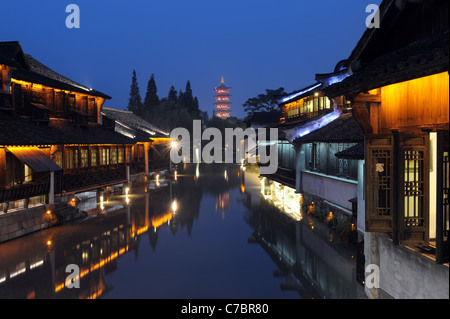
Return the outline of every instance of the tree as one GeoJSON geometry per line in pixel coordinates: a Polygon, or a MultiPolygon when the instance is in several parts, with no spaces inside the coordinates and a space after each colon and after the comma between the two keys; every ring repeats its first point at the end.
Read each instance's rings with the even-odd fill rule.
{"type": "Polygon", "coordinates": [[[173,85],[170,88],[167,100],[174,103],[178,103],[177,91],[175,89],[173,85]]]}
{"type": "Polygon", "coordinates": [[[130,90],[128,106],[128,110],[131,111],[136,114],[141,115],[142,115],[142,102],[140,94],[135,70],[133,68],[132,78],[132,82],[130,90]]]}
{"type": "Polygon", "coordinates": [[[146,96],[145,95],[144,106],[144,113],[148,113],[152,114],[156,106],[157,106],[161,103],[157,94],[157,88],[154,76],[154,74],[152,74],[148,82],[146,96]]]}
{"type": "Polygon", "coordinates": [[[182,103],[185,108],[190,112],[192,112],[194,109],[194,104],[192,91],[190,83],[190,81],[187,81],[186,85],[186,89],[183,95],[182,103]]]}
{"type": "Polygon", "coordinates": [[[266,94],[260,94],[256,97],[248,99],[243,105],[245,110],[250,116],[253,112],[262,111],[271,111],[277,109],[278,105],[277,100],[282,96],[287,94],[281,86],[279,89],[274,90],[266,89],[266,94]]]}

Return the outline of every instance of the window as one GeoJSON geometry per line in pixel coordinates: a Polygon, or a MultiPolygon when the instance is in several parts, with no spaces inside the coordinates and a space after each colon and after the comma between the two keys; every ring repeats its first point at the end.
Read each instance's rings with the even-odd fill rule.
{"type": "Polygon", "coordinates": [[[305,164],[306,169],[328,175],[354,180],[358,180],[358,161],[356,160],[344,159],[336,157],[335,154],[354,145],[354,143],[310,143],[305,146],[306,153],[305,164]]]}
{"type": "Polygon", "coordinates": [[[74,149],[73,152],[73,159],[74,167],[72,168],[78,168],[79,166],[79,151],[78,149],[74,149]]]}
{"type": "Polygon", "coordinates": [[[96,121],[97,117],[97,112],[95,102],[95,98],[89,98],[88,101],[88,111],[89,117],[91,121],[96,121]]]}
{"type": "Polygon", "coordinates": [[[97,149],[95,148],[90,150],[91,162],[91,166],[93,167],[98,165],[97,158],[97,149]]]}
{"type": "Polygon", "coordinates": [[[63,152],[59,151],[54,154],[54,160],[56,164],[62,168],[63,166],[62,153],[63,152]]]}
{"type": "Polygon", "coordinates": [[[81,149],[80,152],[80,166],[81,168],[85,168],[89,166],[88,157],[88,149],[81,149]]]}
{"type": "Polygon", "coordinates": [[[28,207],[34,207],[38,206],[43,205],[46,203],[46,197],[45,195],[41,195],[39,196],[31,197],[29,200],[28,207]]]}
{"type": "Polygon", "coordinates": [[[33,174],[32,170],[28,165],[24,165],[25,171],[24,178],[24,182],[31,182],[33,179],[33,174]]]}
{"type": "Polygon", "coordinates": [[[6,154],[6,185],[11,185],[22,184],[24,180],[24,164],[17,159],[11,152],[7,151],[6,154]]]}
{"type": "Polygon", "coordinates": [[[373,232],[386,232],[392,234],[394,242],[406,245],[428,245],[429,237],[429,195],[427,191],[429,187],[429,136],[425,134],[412,136],[406,134],[382,135],[368,137],[366,142],[367,168],[366,191],[367,195],[366,202],[366,231],[373,232]],[[397,229],[393,227],[396,220],[397,229]]]}
{"type": "Polygon", "coordinates": [[[101,158],[101,165],[109,165],[110,163],[110,149],[108,148],[103,148],[100,150],[101,158]]]}
{"type": "Polygon", "coordinates": [[[118,162],[117,152],[117,148],[115,147],[113,148],[111,148],[111,164],[117,164],[118,162]]]}
{"type": "Polygon", "coordinates": [[[74,169],[78,168],[78,153],[79,155],[78,149],[68,149],[67,153],[66,164],[67,169],[74,169]]]}
{"type": "Polygon", "coordinates": [[[307,145],[308,150],[307,163],[306,163],[309,170],[318,171],[320,171],[320,147],[319,143],[312,143],[307,145]]]}
{"type": "Polygon", "coordinates": [[[75,94],[70,94],[67,96],[67,100],[68,104],[70,110],[76,110],[76,99],[75,94]]]}
{"type": "Polygon", "coordinates": [[[124,147],[123,149],[122,147],[118,149],[118,163],[124,163],[125,157],[124,147]]]}

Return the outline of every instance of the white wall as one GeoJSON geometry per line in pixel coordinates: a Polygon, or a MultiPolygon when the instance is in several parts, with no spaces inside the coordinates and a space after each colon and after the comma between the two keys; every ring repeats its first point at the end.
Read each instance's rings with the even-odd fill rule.
{"type": "Polygon", "coordinates": [[[317,196],[351,211],[352,209],[352,204],[348,201],[351,199],[357,197],[358,187],[357,181],[354,181],[313,172],[303,171],[302,174],[302,191],[309,194],[317,196]]]}

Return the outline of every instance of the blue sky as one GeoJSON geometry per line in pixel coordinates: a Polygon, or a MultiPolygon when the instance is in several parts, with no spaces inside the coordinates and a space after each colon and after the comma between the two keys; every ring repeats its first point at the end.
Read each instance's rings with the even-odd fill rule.
{"type": "Polygon", "coordinates": [[[232,116],[243,117],[245,113],[241,105],[249,98],[268,90],[283,87],[288,93],[314,83],[315,74],[332,72],[337,62],[348,56],[365,29],[366,5],[373,3],[379,5],[382,0],[317,0],[313,1],[297,0],[232,0],[226,1],[204,0],[150,0],[108,1],[104,0],[40,1],[25,0],[2,2],[2,18],[0,22],[0,41],[20,41],[24,51],[56,71],[83,84],[110,95],[112,99],[106,102],[105,106],[125,109],[128,102],[132,70],[136,68],[142,99],[149,79],[154,72],[160,98],[167,96],[170,86],[174,85],[177,90],[184,90],[187,79],[191,82],[194,95],[198,97],[201,109],[212,115],[214,90],[223,75],[226,84],[232,87],[232,116]],[[64,23],[68,14],[64,11],[69,3],[77,4],[80,9],[80,29],[68,29],[64,23]]]}

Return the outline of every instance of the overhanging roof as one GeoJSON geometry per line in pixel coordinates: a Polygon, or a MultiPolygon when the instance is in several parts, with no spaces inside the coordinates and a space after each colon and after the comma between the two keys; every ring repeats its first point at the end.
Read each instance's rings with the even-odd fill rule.
{"type": "Polygon", "coordinates": [[[12,153],[22,162],[31,168],[35,172],[52,172],[62,170],[62,168],[58,165],[51,159],[42,152],[39,148],[35,147],[8,147],[7,149],[12,153]]]}

